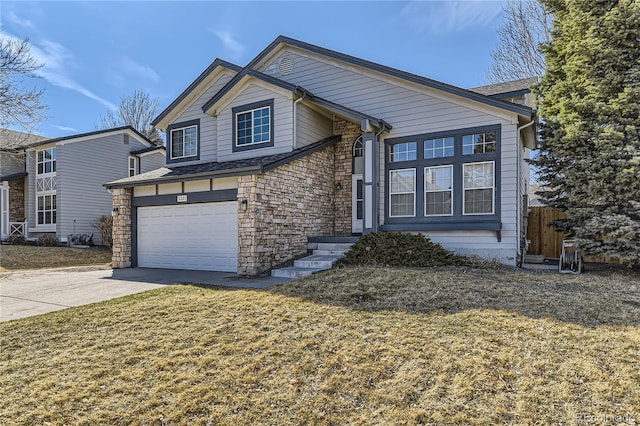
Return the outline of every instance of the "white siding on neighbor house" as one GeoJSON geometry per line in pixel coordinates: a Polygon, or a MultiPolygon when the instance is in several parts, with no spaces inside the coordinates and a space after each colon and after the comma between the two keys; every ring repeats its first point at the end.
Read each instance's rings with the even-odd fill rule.
{"type": "Polygon", "coordinates": [[[139,172],[140,174],[160,168],[164,167],[166,162],[166,158],[164,154],[158,151],[148,154],[140,155],[139,162],[139,172]]]}
{"type": "MultiPolygon", "coordinates": [[[[206,114],[202,110],[202,106],[212,98],[233,76],[230,72],[225,72],[216,80],[190,105],[178,116],[173,120],[172,124],[198,119],[200,120],[200,160],[186,161],[178,163],[181,166],[200,163],[217,161],[217,118],[206,114]]],[[[170,143],[169,135],[166,143],[170,143]]],[[[167,151],[167,157],[170,152],[167,151]]]]}
{"type": "Polygon", "coordinates": [[[21,154],[12,154],[0,152],[0,176],[6,176],[23,172],[25,171],[25,167],[24,156],[21,154]]]}
{"type": "Polygon", "coordinates": [[[101,244],[101,235],[91,224],[102,215],[111,215],[112,209],[112,197],[102,184],[128,176],[128,159],[131,151],[147,147],[133,137],[129,137],[129,144],[124,144],[124,134],[120,134],[98,137],[83,141],[61,144],[56,147],[57,151],[57,238],[66,239],[69,234],[94,234],[94,243],[101,244]]]}
{"type": "Polygon", "coordinates": [[[292,127],[293,119],[292,100],[291,96],[285,96],[281,90],[270,90],[260,85],[251,83],[246,87],[228,104],[221,110],[218,116],[218,161],[222,162],[287,152],[292,150],[292,127]],[[274,146],[237,152],[232,152],[233,136],[233,125],[232,108],[270,99],[274,100],[273,116],[274,130],[274,146]]]}
{"type": "Polygon", "coordinates": [[[331,136],[333,133],[333,120],[314,110],[302,102],[299,102],[296,107],[297,122],[296,133],[297,132],[295,149],[318,141],[331,136]]]}

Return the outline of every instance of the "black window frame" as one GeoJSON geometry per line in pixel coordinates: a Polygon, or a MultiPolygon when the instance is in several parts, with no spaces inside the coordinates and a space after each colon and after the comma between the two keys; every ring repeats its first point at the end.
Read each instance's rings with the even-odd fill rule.
{"type": "Polygon", "coordinates": [[[274,146],[274,98],[243,105],[232,108],[232,152],[241,152],[250,150],[268,148],[274,146]],[[269,112],[270,140],[266,142],[253,143],[240,145],[237,144],[237,137],[238,129],[237,116],[250,111],[263,108],[269,107],[269,112]]]}
{"type": "Polygon", "coordinates": [[[167,149],[166,164],[176,163],[198,160],[200,159],[201,146],[200,141],[201,141],[200,120],[197,119],[186,121],[172,124],[168,126],[166,131],[167,149]],[[195,155],[173,158],[173,149],[172,132],[186,128],[193,127],[196,126],[196,153],[195,155]]]}
{"type": "Polygon", "coordinates": [[[502,125],[498,124],[444,131],[385,139],[385,186],[384,213],[385,221],[381,229],[389,231],[467,230],[489,230],[500,231],[501,227],[500,180],[500,166],[502,125]],[[494,162],[494,212],[490,214],[464,214],[463,195],[463,173],[465,164],[483,162],[494,162]],[[425,168],[451,165],[453,170],[453,209],[451,215],[426,215],[425,206],[425,168]],[[412,217],[390,217],[390,170],[415,168],[416,176],[416,215],[412,217]],[[496,131],[496,148],[493,152],[473,154],[462,154],[462,142],[463,136],[496,131]],[[454,137],[454,151],[453,156],[425,159],[424,152],[424,140],[454,137]],[[416,160],[396,162],[389,162],[391,147],[396,143],[416,142],[418,155],[416,160]]]}

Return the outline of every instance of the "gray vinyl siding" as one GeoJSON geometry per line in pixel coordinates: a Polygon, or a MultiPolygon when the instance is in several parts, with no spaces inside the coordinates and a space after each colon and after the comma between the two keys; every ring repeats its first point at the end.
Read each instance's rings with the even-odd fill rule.
{"type": "MultiPolygon", "coordinates": [[[[181,114],[174,119],[172,123],[179,123],[199,119],[200,121],[200,155],[199,160],[179,162],[179,166],[183,166],[193,164],[217,161],[217,118],[203,113],[202,106],[214,96],[233,76],[231,73],[224,73],[206,90],[181,114]]],[[[166,143],[171,143],[168,139],[166,143]]]]}
{"type": "Polygon", "coordinates": [[[148,154],[144,155],[139,158],[139,173],[145,173],[165,166],[166,158],[164,154],[160,152],[153,152],[152,154],[148,154]]]}
{"type": "Polygon", "coordinates": [[[292,107],[293,103],[291,97],[283,95],[281,91],[272,91],[255,84],[250,84],[226,106],[220,112],[218,116],[218,161],[222,162],[292,151],[293,140],[292,136],[293,112],[292,107]],[[274,99],[274,146],[237,152],[232,152],[233,136],[233,123],[232,108],[257,102],[269,100],[274,99]]]}
{"type": "Polygon", "coordinates": [[[296,107],[297,121],[296,134],[297,132],[295,149],[323,139],[332,135],[333,129],[333,121],[329,118],[312,109],[300,101],[296,107]]]}
{"type": "MultiPolygon", "coordinates": [[[[504,263],[514,263],[518,243],[517,228],[518,213],[517,186],[522,184],[517,168],[516,114],[500,110],[451,95],[382,75],[370,70],[363,71],[351,65],[343,65],[331,58],[318,59],[307,53],[299,54],[296,48],[287,47],[258,70],[275,77],[303,87],[318,96],[386,121],[394,127],[389,134],[383,134],[379,146],[381,157],[384,152],[384,137],[389,138],[492,125],[501,125],[500,217],[502,224],[501,242],[498,242],[495,231],[450,231],[424,232],[431,238],[445,247],[464,254],[475,253],[487,258],[495,258],[504,263]],[[277,64],[282,55],[289,55],[295,60],[292,72],[286,75],[279,74],[277,64]]],[[[383,157],[379,160],[380,189],[379,198],[380,223],[384,224],[385,199],[388,195],[384,193],[386,174],[383,157]]]]}
{"type": "Polygon", "coordinates": [[[94,243],[101,244],[100,233],[90,225],[102,215],[110,215],[112,211],[112,198],[102,184],[128,176],[128,160],[130,151],[147,147],[132,137],[129,138],[129,144],[124,143],[123,134],[118,134],[57,146],[57,237],[63,239],[70,234],[94,234],[94,243]]]}
{"type": "Polygon", "coordinates": [[[0,153],[0,176],[5,176],[20,173],[25,171],[25,167],[24,158],[21,154],[16,154],[0,153]]]}

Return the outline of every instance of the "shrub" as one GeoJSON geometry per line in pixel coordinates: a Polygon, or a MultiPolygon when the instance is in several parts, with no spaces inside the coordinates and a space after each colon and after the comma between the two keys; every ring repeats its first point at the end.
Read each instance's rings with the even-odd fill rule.
{"type": "Polygon", "coordinates": [[[39,246],[54,247],[58,247],[59,245],[59,240],[54,236],[56,235],[42,235],[44,236],[40,236],[37,240],[37,245],[39,246]]]}
{"type": "Polygon", "coordinates": [[[462,265],[467,263],[465,258],[454,254],[438,244],[431,242],[430,239],[421,234],[415,234],[388,232],[372,233],[364,235],[358,240],[338,263],[339,266],[373,265],[397,267],[424,267],[454,265],[462,265]]]}
{"type": "Polygon", "coordinates": [[[91,224],[94,228],[98,229],[101,235],[103,245],[109,247],[107,248],[112,248],[113,240],[112,230],[113,228],[113,217],[110,215],[102,215],[91,224]]]}
{"type": "Polygon", "coordinates": [[[10,235],[6,240],[7,243],[11,245],[26,245],[28,244],[28,240],[22,235],[10,235]]]}

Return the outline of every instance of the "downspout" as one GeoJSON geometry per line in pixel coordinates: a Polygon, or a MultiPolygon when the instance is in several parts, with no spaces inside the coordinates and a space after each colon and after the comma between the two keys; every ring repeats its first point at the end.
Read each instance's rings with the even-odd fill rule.
{"type": "Polygon", "coordinates": [[[302,93],[302,97],[293,102],[293,127],[292,146],[292,150],[296,149],[297,139],[297,104],[303,100],[304,100],[307,94],[307,92],[301,89],[302,93]]]}
{"type": "MultiPolygon", "coordinates": [[[[523,147],[521,145],[521,131],[526,128],[532,126],[536,121],[532,119],[529,123],[523,125],[517,128],[516,141],[517,139],[517,184],[516,188],[517,200],[517,211],[524,216],[525,212],[523,207],[521,188],[522,188],[520,180],[522,178],[521,173],[521,151],[523,147]]],[[[524,237],[522,234],[522,222],[525,217],[520,217],[517,221],[517,233],[518,237],[517,246],[517,254],[522,255],[521,241],[524,237]]],[[[516,267],[517,265],[517,258],[516,260],[516,267]]]]}

